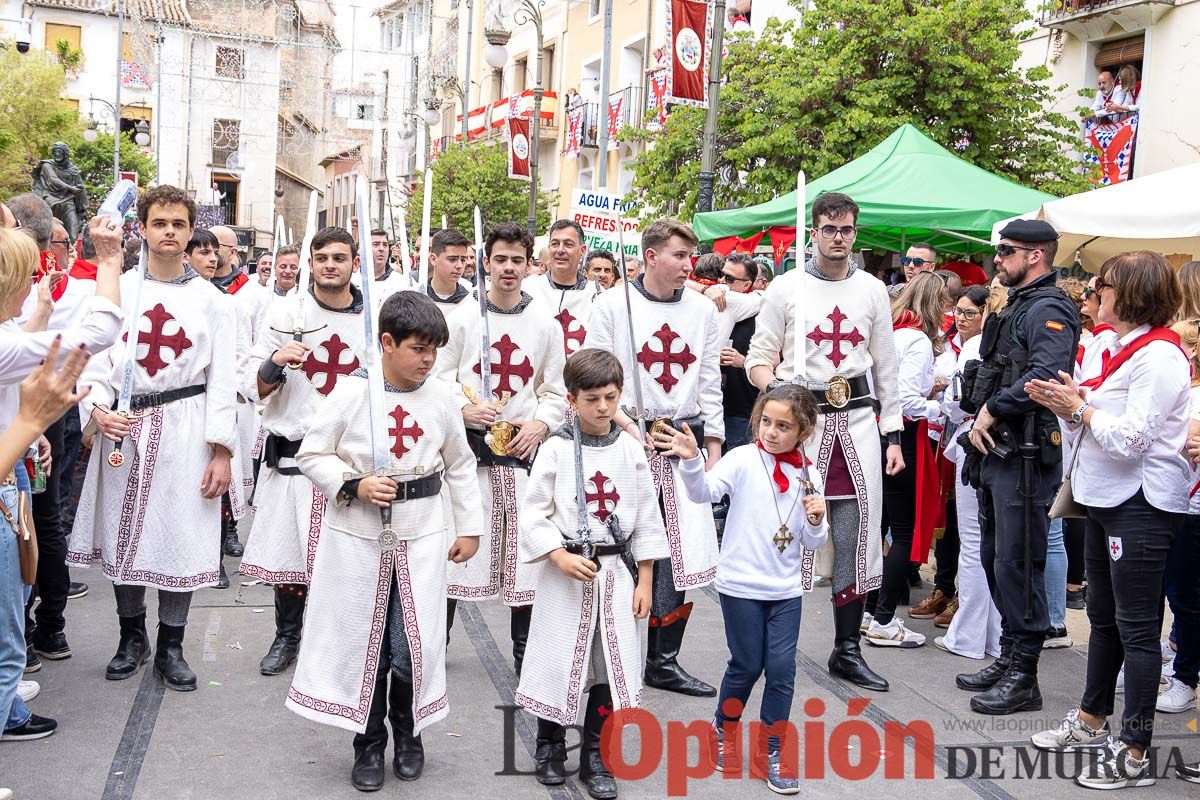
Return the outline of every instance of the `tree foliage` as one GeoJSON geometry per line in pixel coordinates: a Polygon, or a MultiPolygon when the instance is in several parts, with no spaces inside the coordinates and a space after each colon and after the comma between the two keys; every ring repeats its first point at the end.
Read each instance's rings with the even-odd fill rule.
{"type": "MultiPolygon", "coordinates": [[[[449,226],[473,237],[473,207],[479,205],[486,230],[501,221],[515,221],[524,226],[528,219],[529,183],[508,178],[507,153],[502,145],[480,143],[463,147],[455,146],[440,154],[432,164],[433,180],[431,228],[440,228],[442,215],[446,216],[449,226]]],[[[422,177],[413,193],[407,208],[406,223],[412,237],[417,238],[420,232],[424,186],[422,177]]],[[[542,191],[539,195],[537,218],[538,231],[546,230],[550,223],[550,204],[556,200],[542,191]]]]}
{"type": "MultiPolygon", "coordinates": [[[[89,199],[89,210],[94,213],[113,186],[113,135],[97,131],[98,136],[95,142],[87,142],[79,131],[66,140],[71,150],[71,158],[82,174],[89,199]]],[[[120,170],[137,172],[139,188],[144,188],[156,179],[156,164],[153,156],[147,154],[132,141],[128,134],[120,136],[120,170]]]]}
{"type": "Polygon", "coordinates": [[[65,86],[65,73],[55,54],[36,49],[21,55],[14,46],[0,47],[0,197],[31,190],[31,169],[41,159],[47,157],[54,142],[68,139],[82,128],[77,110],[61,97],[65,86]]]}
{"type": "MultiPolygon", "coordinates": [[[[979,167],[1052,194],[1065,195],[1088,187],[1066,153],[1077,141],[1077,121],[1048,110],[1055,91],[1045,66],[1023,69],[1018,64],[1020,42],[1031,33],[1030,16],[1022,0],[820,0],[797,24],[772,21],[758,39],[744,36],[730,40],[724,62],[715,160],[716,180],[714,209],[762,202],[794,188],[795,174],[802,167],[812,181],[868,151],[904,123],[913,123],[941,144],[979,167]]],[[[634,192],[643,195],[644,207],[688,218],[695,212],[704,110],[675,106],[661,132],[625,130],[622,135],[652,144],[635,162],[634,192]]]]}

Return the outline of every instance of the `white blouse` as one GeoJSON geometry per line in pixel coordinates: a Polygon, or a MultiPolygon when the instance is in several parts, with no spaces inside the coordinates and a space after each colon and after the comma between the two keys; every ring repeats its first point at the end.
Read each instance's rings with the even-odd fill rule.
{"type": "MultiPolygon", "coordinates": [[[[1099,387],[1087,391],[1086,397],[1094,410],[1080,447],[1072,484],[1073,495],[1079,503],[1096,508],[1115,508],[1142,489],[1149,504],[1165,512],[1187,512],[1191,470],[1182,452],[1186,439],[1189,413],[1190,367],[1181,349],[1167,342],[1152,342],[1138,351],[1099,387]]],[[[1120,338],[1112,349],[1114,356],[1150,328],[1142,325],[1120,338]]]]}
{"type": "Polygon", "coordinates": [[[936,420],[940,414],[940,401],[927,399],[933,387],[935,363],[931,341],[921,330],[902,328],[894,332],[897,363],[899,404],[904,417],[909,420],[936,420]]]}

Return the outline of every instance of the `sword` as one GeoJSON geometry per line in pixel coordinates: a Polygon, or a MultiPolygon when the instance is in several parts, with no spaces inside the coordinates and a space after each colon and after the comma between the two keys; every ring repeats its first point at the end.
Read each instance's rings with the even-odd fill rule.
{"type": "MultiPolygon", "coordinates": [[[[148,266],[148,251],[147,242],[143,238],[141,246],[132,303],[125,327],[125,335],[126,339],[121,382],[115,414],[127,419],[141,419],[149,413],[131,413],[130,409],[132,396],[138,344],[140,335],[141,303],[142,291],[148,266]]],[[[112,467],[118,469],[124,462],[122,450],[124,438],[115,442],[106,462],[112,467]]]]}
{"type": "Polygon", "coordinates": [[[486,283],[482,278],[484,253],[481,213],[477,204],[474,208],[474,224],[476,255],[476,275],[481,278],[477,281],[477,294],[481,318],[480,337],[480,368],[481,396],[483,402],[490,402],[493,397],[491,386],[490,363],[490,340],[488,318],[486,283]]]}
{"type": "MultiPolygon", "coordinates": [[[[279,333],[292,334],[294,341],[302,341],[305,334],[314,333],[328,326],[324,325],[310,329],[305,328],[306,307],[309,290],[309,260],[311,256],[311,243],[316,234],[317,210],[318,196],[315,189],[310,193],[310,200],[307,214],[306,229],[301,250],[295,289],[298,294],[298,302],[292,330],[283,330],[272,327],[271,329],[279,333]]],[[[291,369],[299,369],[303,364],[299,362],[286,365],[291,369]]]]}
{"type": "Polygon", "coordinates": [[[634,337],[628,272],[626,264],[623,234],[623,221],[619,213],[615,216],[618,238],[619,259],[625,305],[627,313],[627,328],[631,360],[631,382],[634,390],[635,410],[635,415],[644,443],[647,437],[646,426],[646,412],[637,358],[638,355],[634,337]]]}
{"type": "MultiPolygon", "coordinates": [[[[415,283],[413,266],[410,260],[410,254],[407,230],[405,221],[403,215],[399,219],[399,233],[398,238],[400,249],[401,273],[407,283],[411,285],[415,283]]],[[[395,224],[395,218],[393,215],[393,224],[395,224]]]]}
{"type": "Polygon", "coordinates": [[[418,275],[418,284],[423,287],[428,286],[429,253],[430,245],[430,226],[433,174],[431,169],[427,168],[424,173],[423,190],[422,224],[419,254],[418,275]]]}
{"type": "MultiPolygon", "coordinates": [[[[803,494],[805,497],[817,494],[814,484],[811,479],[811,474],[809,468],[809,462],[806,455],[803,442],[798,442],[798,446],[801,458],[801,479],[803,487],[803,494]]],[[[812,525],[818,525],[822,517],[814,514],[806,515],[808,522],[812,525]]]]}
{"type": "Polygon", "coordinates": [[[792,382],[803,382],[807,374],[807,349],[806,314],[804,286],[807,282],[805,275],[805,252],[807,239],[806,216],[806,175],[802,169],[797,175],[796,203],[797,257],[796,267],[800,272],[800,287],[795,296],[794,345],[794,368],[792,382]]]}
{"type": "Polygon", "coordinates": [[[575,414],[573,418],[573,441],[577,510],[577,519],[576,538],[581,548],[581,555],[592,562],[597,572],[600,570],[600,564],[591,535],[591,527],[587,519],[588,513],[583,472],[581,434],[579,415],[575,414]]]}

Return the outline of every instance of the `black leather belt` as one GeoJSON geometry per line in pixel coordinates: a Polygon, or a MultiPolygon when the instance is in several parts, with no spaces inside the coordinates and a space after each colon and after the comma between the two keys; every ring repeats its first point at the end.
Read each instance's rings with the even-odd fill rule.
{"type": "MultiPolygon", "coordinates": [[[[531,468],[531,460],[523,460],[513,456],[501,456],[494,453],[485,441],[486,432],[478,429],[466,428],[468,443],[476,457],[478,466],[504,466],[522,469],[528,472],[531,468]]],[[[518,433],[521,428],[517,427],[518,433]]]]}
{"type": "MultiPolygon", "coordinates": [[[[625,544],[596,544],[592,545],[593,556],[622,555],[627,549],[625,544]]],[[[572,540],[564,543],[564,549],[573,554],[582,555],[584,548],[584,543],[572,540]]]]}
{"type": "Polygon", "coordinates": [[[436,496],[442,491],[442,473],[438,472],[423,478],[407,481],[397,482],[397,497],[391,502],[396,503],[436,496]]]}
{"type": "Polygon", "coordinates": [[[849,378],[842,378],[849,386],[849,398],[839,406],[829,402],[830,389],[812,389],[813,393],[817,400],[819,411],[824,414],[842,412],[861,407],[870,406],[873,401],[869,382],[865,374],[849,378]]]}
{"type": "Polygon", "coordinates": [[[705,425],[701,417],[693,417],[691,418],[658,418],[651,420],[647,433],[652,435],[654,426],[661,423],[665,423],[675,430],[682,432],[684,424],[687,424],[703,453],[705,425]]]}
{"type": "Polygon", "coordinates": [[[130,400],[130,410],[139,411],[148,408],[162,406],[180,400],[206,393],[206,385],[198,384],[168,391],[139,394],[133,395],[130,400]]]}
{"type": "Polygon", "coordinates": [[[302,442],[298,440],[290,440],[284,437],[269,433],[264,438],[262,453],[262,462],[283,475],[293,476],[301,474],[301,470],[295,466],[280,467],[279,462],[284,459],[294,459],[298,453],[302,442]]]}
{"type": "Polygon", "coordinates": [[[630,548],[630,538],[626,538],[623,543],[602,543],[590,544],[577,539],[564,541],[563,546],[569,553],[589,557],[598,571],[600,568],[599,558],[603,556],[615,555],[619,556],[636,585],[638,581],[638,564],[634,561],[630,548]],[[591,551],[590,557],[585,555],[585,548],[591,551]]]}

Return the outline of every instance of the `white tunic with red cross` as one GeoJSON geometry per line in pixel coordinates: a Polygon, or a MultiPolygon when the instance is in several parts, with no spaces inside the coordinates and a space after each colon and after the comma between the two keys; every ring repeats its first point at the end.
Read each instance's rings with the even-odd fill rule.
{"type": "MultiPolygon", "coordinates": [[[[540,421],[553,431],[562,421],[566,407],[562,373],[564,361],[561,328],[535,305],[530,295],[524,294],[515,309],[501,310],[489,304],[488,322],[492,356],[490,362],[492,399],[510,396],[500,411],[500,418],[520,425],[525,421],[540,421]]],[[[464,565],[450,565],[449,596],[465,600],[480,600],[499,596],[509,606],[532,604],[539,566],[518,561],[519,508],[529,479],[526,470],[505,465],[478,469],[486,527],[478,555],[464,565]]],[[[476,310],[478,302],[473,296],[463,301],[462,307],[447,318],[450,340],[438,353],[436,376],[451,382],[460,408],[468,404],[467,391],[479,398],[482,394],[480,375],[481,319],[476,310]]]]}
{"type": "Polygon", "coordinates": [[[562,329],[564,353],[568,357],[582,347],[586,337],[591,308],[598,293],[595,283],[582,279],[571,288],[564,289],[553,283],[549,272],[531,277],[523,283],[523,287],[562,329]]]}
{"type": "MultiPolygon", "coordinates": [[[[68,562],[84,565],[99,562],[104,573],[115,582],[184,592],[218,583],[221,500],[202,497],[200,488],[216,444],[233,453],[237,439],[235,416],[236,362],[228,337],[235,327],[233,304],[214,287],[190,270],[186,279],[168,283],[146,278],[139,307],[137,356],[133,376],[133,395],[164,392],[202,385],[205,392],[144,410],[123,443],[124,462],[115,469],[107,463],[114,444],[97,435],[68,548],[68,562]]],[[[79,408],[86,432],[96,432],[90,416],[97,405],[115,409],[123,372],[126,343],[120,338],[111,348],[91,358],[78,383],[92,389],[79,408]]],[[[120,278],[123,311],[131,315],[137,273],[131,270],[120,278]]]]}
{"type": "MultiPolygon", "coordinates": [[[[629,286],[635,344],[630,346],[628,320],[623,291],[606,291],[594,302],[586,347],[608,350],[621,361],[625,375],[621,405],[632,411],[635,404],[634,377],[639,381],[648,415],[673,419],[702,418],[705,436],[724,441],[724,424],[719,361],[721,344],[714,304],[698,293],[682,288],[668,301],[653,300],[644,293],[640,279],[629,286]]],[[[678,591],[710,584],[715,577],[718,551],[711,505],[691,502],[671,460],[657,455],[650,457],[651,473],[660,496],[670,551],[673,582],[678,591]]]]}
{"type": "MultiPolygon", "coordinates": [[[[257,384],[259,367],[277,350],[293,339],[293,334],[279,332],[295,330],[299,297],[293,294],[272,304],[241,376],[241,392],[246,398],[263,404],[262,427],[265,432],[299,443],[314,421],[322,401],[350,373],[359,368],[363,351],[364,331],[361,310],[331,310],[320,305],[310,293],[305,304],[304,329],[321,329],[303,335],[302,342],[310,348],[300,369],[284,369],[284,383],[264,398],[260,397],[257,384]]],[[[241,573],[273,584],[309,582],[327,499],[304,475],[285,475],[264,463],[261,467],[255,496],[256,512],[240,567],[241,573]]],[[[279,467],[296,467],[294,459],[281,460],[279,467]]]]}

